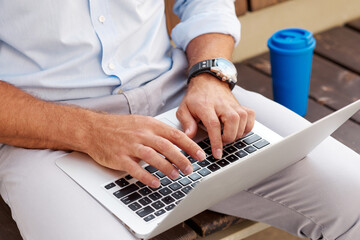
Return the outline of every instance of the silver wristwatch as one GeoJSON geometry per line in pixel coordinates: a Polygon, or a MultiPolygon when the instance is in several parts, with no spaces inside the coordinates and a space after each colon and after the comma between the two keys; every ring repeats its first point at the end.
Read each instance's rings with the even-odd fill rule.
{"type": "Polygon", "coordinates": [[[230,87],[232,90],[237,82],[237,71],[233,63],[223,58],[217,58],[215,59],[211,59],[202,61],[197,63],[193,66],[191,68],[189,72],[188,78],[188,82],[189,84],[191,78],[196,76],[202,73],[208,73],[216,77],[220,80],[228,83],[230,87]]]}

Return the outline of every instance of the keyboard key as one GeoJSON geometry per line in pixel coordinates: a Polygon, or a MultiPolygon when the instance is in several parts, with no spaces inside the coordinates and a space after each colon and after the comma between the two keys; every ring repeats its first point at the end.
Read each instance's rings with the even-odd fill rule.
{"type": "Polygon", "coordinates": [[[227,160],[223,159],[219,161],[218,160],[217,164],[222,167],[224,167],[228,165],[229,163],[227,160]]]}
{"type": "Polygon", "coordinates": [[[248,155],[245,151],[241,150],[235,153],[239,158],[242,158],[248,155]]]}
{"type": "Polygon", "coordinates": [[[198,171],[198,173],[204,177],[209,174],[211,173],[208,169],[204,168],[198,171]]]}
{"type": "Polygon", "coordinates": [[[252,145],[254,146],[258,149],[260,149],[270,144],[269,142],[264,139],[263,139],[259,141],[252,145]]]}
{"type": "Polygon", "coordinates": [[[174,204],[172,204],[164,208],[167,210],[168,211],[169,211],[173,209],[176,205],[174,204]]]}
{"type": "Polygon", "coordinates": [[[214,172],[220,169],[220,168],[217,164],[213,163],[215,164],[211,164],[210,166],[206,167],[213,172],[214,172]]]}
{"type": "Polygon", "coordinates": [[[161,185],[165,186],[173,182],[171,180],[167,178],[164,178],[160,180],[161,184],[161,185]]]}
{"type": "Polygon", "coordinates": [[[192,187],[190,186],[186,186],[188,187],[184,187],[184,188],[180,190],[183,192],[187,194],[192,190],[192,187]]]}
{"type": "Polygon", "coordinates": [[[137,181],[136,184],[137,185],[141,188],[145,186],[146,186],[146,185],[139,181],[137,181]]]}
{"type": "Polygon", "coordinates": [[[244,139],[254,134],[253,132],[249,132],[247,135],[239,139],[240,140],[244,139]]]}
{"type": "Polygon", "coordinates": [[[114,183],[110,183],[106,185],[105,188],[108,190],[116,186],[114,183]]]}
{"type": "Polygon", "coordinates": [[[142,207],[139,203],[135,202],[127,206],[132,210],[135,211],[141,208],[142,207]]]}
{"type": "Polygon", "coordinates": [[[161,202],[161,201],[157,201],[152,204],[150,205],[153,207],[157,210],[165,206],[164,203],[161,202]]]}
{"type": "Polygon", "coordinates": [[[128,204],[129,204],[141,198],[141,195],[139,193],[135,192],[136,193],[133,193],[121,199],[122,202],[127,205],[128,204]]]}
{"type": "Polygon", "coordinates": [[[226,159],[230,162],[234,162],[238,160],[239,158],[236,156],[232,154],[226,157],[226,159]]]}
{"type": "Polygon", "coordinates": [[[174,192],[171,196],[172,196],[177,199],[179,199],[185,196],[181,191],[176,191],[178,192],[174,192]]]}
{"type": "Polygon", "coordinates": [[[162,196],[157,192],[155,192],[151,194],[147,197],[149,197],[153,200],[155,201],[156,200],[160,199],[162,196]]]}
{"type": "Polygon", "coordinates": [[[237,148],[240,149],[241,149],[247,146],[246,144],[241,141],[237,142],[233,145],[237,148]]]}
{"type": "Polygon", "coordinates": [[[129,185],[129,183],[126,179],[125,181],[125,178],[120,178],[122,179],[119,179],[116,181],[115,182],[118,186],[123,187],[129,185]]]}
{"type": "Polygon", "coordinates": [[[139,187],[137,185],[133,184],[130,185],[124,188],[113,193],[117,198],[121,198],[139,189],[139,187]]]}
{"type": "Polygon", "coordinates": [[[167,196],[163,198],[162,201],[166,204],[168,205],[169,204],[175,201],[175,199],[170,196],[167,196]]]}
{"type": "Polygon", "coordinates": [[[151,214],[151,215],[148,216],[143,219],[147,222],[155,218],[155,216],[151,214]]]}
{"type": "Polygon", "coordinates": [[[172,184],[168,187],[170,188],[174,191],[175,191],[181,188],[182,186],[178,183],[176,182],[172,184]]]}
{"type": "Polygon", "coordinates": [[[253,143],[261,139],[261,137],[256,134],[253,135],[249,137],[242,141],[244,141],[247,145],[248,143],[248,145],[253,143]]]}
{"type": "Polygon", "coordinates": [[[149,165],[145,167],[145,171],[146,170],[150,173],[154,173],[159,170],[154,167],[150,165],[149,165]]]}
{"type": "Polygon", "coordinates": [[[204,149],[208,147],[209,146],[206,142],[202,141],[201,141],[197,143],[202,149],[204,149]]]}
{"type": "Polygon", "coordinates": [[[219,160],[217,159],[213,156],[212,155],[208,157],[207,156],[207,160],[212,163],[216,162],[217,161],[219,160]]]}
{"type": "Polygon", "coordinates": [[[133,177],[130,175],[126,175],[128,176],[125,176],[126,181],[127,180],[131,180],[133,177]]]}
{"type": "Polygon", "coordinates": [[[212,151],[211,147],[204,149],[205,152],[208,156],[212,155],[212,151]]]}
{"type": "Polygon", "coordinates": [[[192,163],[193,168],[193,172],[195,172],[200,169],[199,165],[198,165],[194,163],[193,165],[192,163]]]}
{"type": "Polygon", "coordinates": [[[140,217],[144,217],[149,214],[155,211],[154,210],[152,207],[148,206],[136,212],[140,217]]]}
{"type": "Polygon", "coordinates": [[[145,196],[151,193],[153,191],[151,190],[147,187],[144,188],[139,190],[139,193],[144,196],[145,196]]]}
{"type": "Polygon", "coordinates": [[[145,198],[140,199],[138,202],[144,206],[145,206],[151,203],[152,201],[147,197],[143,197],[145,198]]]}
{"type": "Polygon", "coordinates": [[[161,173],[163,172],[157,171],[156,174],[159,178],[161,178],[165,177],[165,174],[161,173]]]}
{"type": "Polygon", "coordinates": [[[192,181],[196,181],[200,179],[202,177],[200,175],[196,173],[191,173],[193,174],[189,175],[189,177],[192,181]]]}
{"type": "Polygon", "coordinates": [[[156,188],[154,188],[150,187],[151,190],[154,191],[160,190],[162,188],[161,184],[160,187],[156,188]]]}
{"type": "Polygon", "coordinates": [[[205,160],[201,161],[200,160],[197,164],[202,167],[205,167],[209,165],[211,163],[209,161],[205,160]]]}
{"type": "Polygon", "coordinates": [[[256,147],[255,149],[253,146],[249,146],[244,149],[244,150],[249,153],[252,153],[256,151],[256,147]]]}
{"type": "Polygon", "coordinates": [[[232,146],[229,146],[224,149],[224,150],[229,153],[230,153],[230,154],[235,152],[237,149],[236,148],[232,146]]]}
{"type": "Polygon", "coordinates": [[[189,161],[192,163],[198,162],[197,161],[197,160],[191,157],[188,157],[189,161]]]}
{"type": "Polygon", "coordinates": [[[196,186],[197,183],[198,185],[199,181],[196,182],[192,183],[191,186],[194,187],[196,186]]]}
{"type": "Polygon", "coordinates": [[[204,142],[209,145],[210,145],[210,140],[211,139],[207,138],[201,141],[203,141],[204,142]]]}
{"type": "Polygon", "coordinates": [[[158,191],[163,195],[164,196],[165,196],[171,193],[172,191],[167,187],[164,188],[158,191]]]}
{"type": "Polygon", "coordinates": [[[184,178],[178,181],[183,185],[184,186],[185,186],[191,183],[191,179],[190,181],[188,178],[184,178]]]}
{"type": "Polygon", "coordinates": [[[166,211],[163,209],[158,210],[160,211],[155,212],[155,215],[158,216],[159,216],[165,213],[166,211]]]}

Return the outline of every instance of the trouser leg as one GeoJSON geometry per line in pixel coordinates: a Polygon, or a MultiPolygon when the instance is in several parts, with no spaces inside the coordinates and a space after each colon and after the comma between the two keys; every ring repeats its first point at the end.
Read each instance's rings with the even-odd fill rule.
{"type": "MultiPolygon", "coordinates": [[[[332,138],[328,138],[309,154],[307,158],[283,170],[253,187],[236,195],[213,207],[212,210],[267,223],[299,236],[314,239],[360,239],[360,209],[359,205],[360,199],[360,156],[342,144],[332,138]]],[[[285,136],[298,129],[307,125],[306,121],[275,103],[267,100],[259,95],[237,89],[235,93],[241,103],[254,109],[257,114],[257,119],[280,134],[285,136]]]]}

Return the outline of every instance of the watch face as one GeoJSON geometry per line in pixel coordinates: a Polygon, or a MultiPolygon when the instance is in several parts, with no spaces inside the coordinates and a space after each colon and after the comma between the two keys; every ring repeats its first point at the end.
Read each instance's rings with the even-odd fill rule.
{"type": "Polygon", "coordinates": [[[230,80],[231,79],[232,81],[236,81],[237,75],[237,71],[234,65],[229,61],[225,59],[219,58],[220,59],[216,59],[216,63],[215,64],[217,67],[220,72],[230,80]]]}

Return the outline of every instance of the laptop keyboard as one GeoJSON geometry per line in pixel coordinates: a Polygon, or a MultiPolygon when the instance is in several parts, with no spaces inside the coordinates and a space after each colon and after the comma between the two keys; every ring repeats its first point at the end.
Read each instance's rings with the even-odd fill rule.
{"type": "Polygon", "coordinates": [[[129,175],[104,185],[105,190],[109,192],[127,206],[146,222],[148,222],[159,216],[173,209],[193,188],[201,179],[222,168],[268,145],[270,143],[258,135],[251,132],[244,137],[230,144],[224,146],[223,156],[222,159],[215,159],[212,155],[209,138],[203,140],[198,143],[200,147],[204,150],[207,156],[204,161],[197,161],[184,152],[183,153],[193,165],[193,173],[189,175],[185,175],[180,171],[179,178],[172,180],[154,167],[149,165],[145,167],[146,170],[160,179],[161,186],[156,189],[149,187],[129,175]]]}

